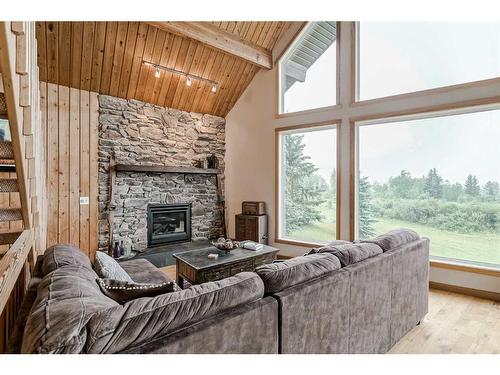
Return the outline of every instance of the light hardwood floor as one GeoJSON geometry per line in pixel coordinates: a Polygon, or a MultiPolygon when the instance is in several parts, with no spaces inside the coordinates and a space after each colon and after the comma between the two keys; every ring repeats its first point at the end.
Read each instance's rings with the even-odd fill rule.
{"type": "Polygon", "coordinates": [[[421,325],[417,326],[404,337],[391,349],[390,353],[402,353],[449,354],[454,353],[458,354],[477,353],[500,353],[500,303],[495,301],[473,297],[445,291],[431,289],[429,299],[429,311],[421,325]]]}
{"type": "MultiPolygon", "coordinates": [[[[500,354],[500,302],[434,289],[431,289],[429,299],[429,311],[422,323],[411,331],[392,348],[389,353],[394,354],[466,354],[471,353],[500,354]]],[[[175,265],[162,268],[169,278],[175,279],[175,265]]]]}

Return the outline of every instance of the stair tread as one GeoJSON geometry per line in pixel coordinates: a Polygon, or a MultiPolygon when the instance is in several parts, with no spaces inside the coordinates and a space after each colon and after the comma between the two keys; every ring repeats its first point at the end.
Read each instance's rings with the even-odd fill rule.
{"type": "Polygon", "coordinates": [[[11,230],[7,231],[0,231],[0,245],[13,244],[22,233],[22,230],[11,230]]]}
{"type": "Polygon", "coordinates": [[[1,140],[0,143],[0,159],[14,159],[13,149],[12,146],[12,142],[10,141],[1,140]]]}
{"type": "Polygon", "coordinates": [[[22,220],[22,212],[21,208],[0,208],[0,221],[11,221],[22,220]]]}
{"type": "Polygon", "coordinates": [[[0,178],[0,192],[18,192],[19,190],[18,180],[15,178],[0,178]]]}

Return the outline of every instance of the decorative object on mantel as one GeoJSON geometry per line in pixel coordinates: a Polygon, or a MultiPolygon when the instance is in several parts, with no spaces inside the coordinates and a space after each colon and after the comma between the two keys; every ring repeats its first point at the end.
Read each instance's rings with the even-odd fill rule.
{"type": "Polygon", "coordinates": [[[206,166],[210,169],[219,169],[219,163],[218,159],[215,154],[211,154],[211,155],[207,157],[207,162],[208,166],[206,166]]]}
{"type": "Polygon", "coordinates": [[[233,241],[230,239],[226,239],[222,237],[215,242],[212,242],[212,245],[216,247],[217,249],[229,252],[234,249],[239,247],[239,242],[233,241]]]}

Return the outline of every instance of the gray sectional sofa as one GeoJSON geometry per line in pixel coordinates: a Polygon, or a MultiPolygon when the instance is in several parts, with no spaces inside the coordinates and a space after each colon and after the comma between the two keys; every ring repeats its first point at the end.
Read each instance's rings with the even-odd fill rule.
{"type": "MultiPolygon", "coordinates": [[[[140,298],[121,304],[105,296],[96,283],[97,276],[88,258],[76,248],[69,245],[57,245],[48,249],[39,261],[18,321],[20,327],[11,342],[10,352],[35,353],[385,353],[404,335],[423,319],[427,312],[429,255],[429,241],[408,230],[398,230],[362,243],[334,242],[300,257],[259,267],[255,272],[244,272],[228,278],[153,297],[140,298]]],[[[147,261],[138,259],[120,263],[135,282],[167,282],[166,276],[147,261]]]]}

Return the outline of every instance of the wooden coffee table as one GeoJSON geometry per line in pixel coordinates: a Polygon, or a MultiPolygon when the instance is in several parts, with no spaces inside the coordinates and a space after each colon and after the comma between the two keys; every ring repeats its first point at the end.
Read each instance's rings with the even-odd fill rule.
{"type": "Polygon", "coordinates": [[[228,253],[211,246],[205,248],[172,254],[176,261],[176,275],[177,283],[182,289],[184,285],[184,280],[193,285],[211,281],[215,281],[246,271],[253,271],[259,266],[264,264],[271,263],[276,259],[279,249],[265,245],[262,250],[256,251],[239,248],[235,249],[228,253]],[[218,259],[209,259],[207,254],[218,254],[218,259]]]}

